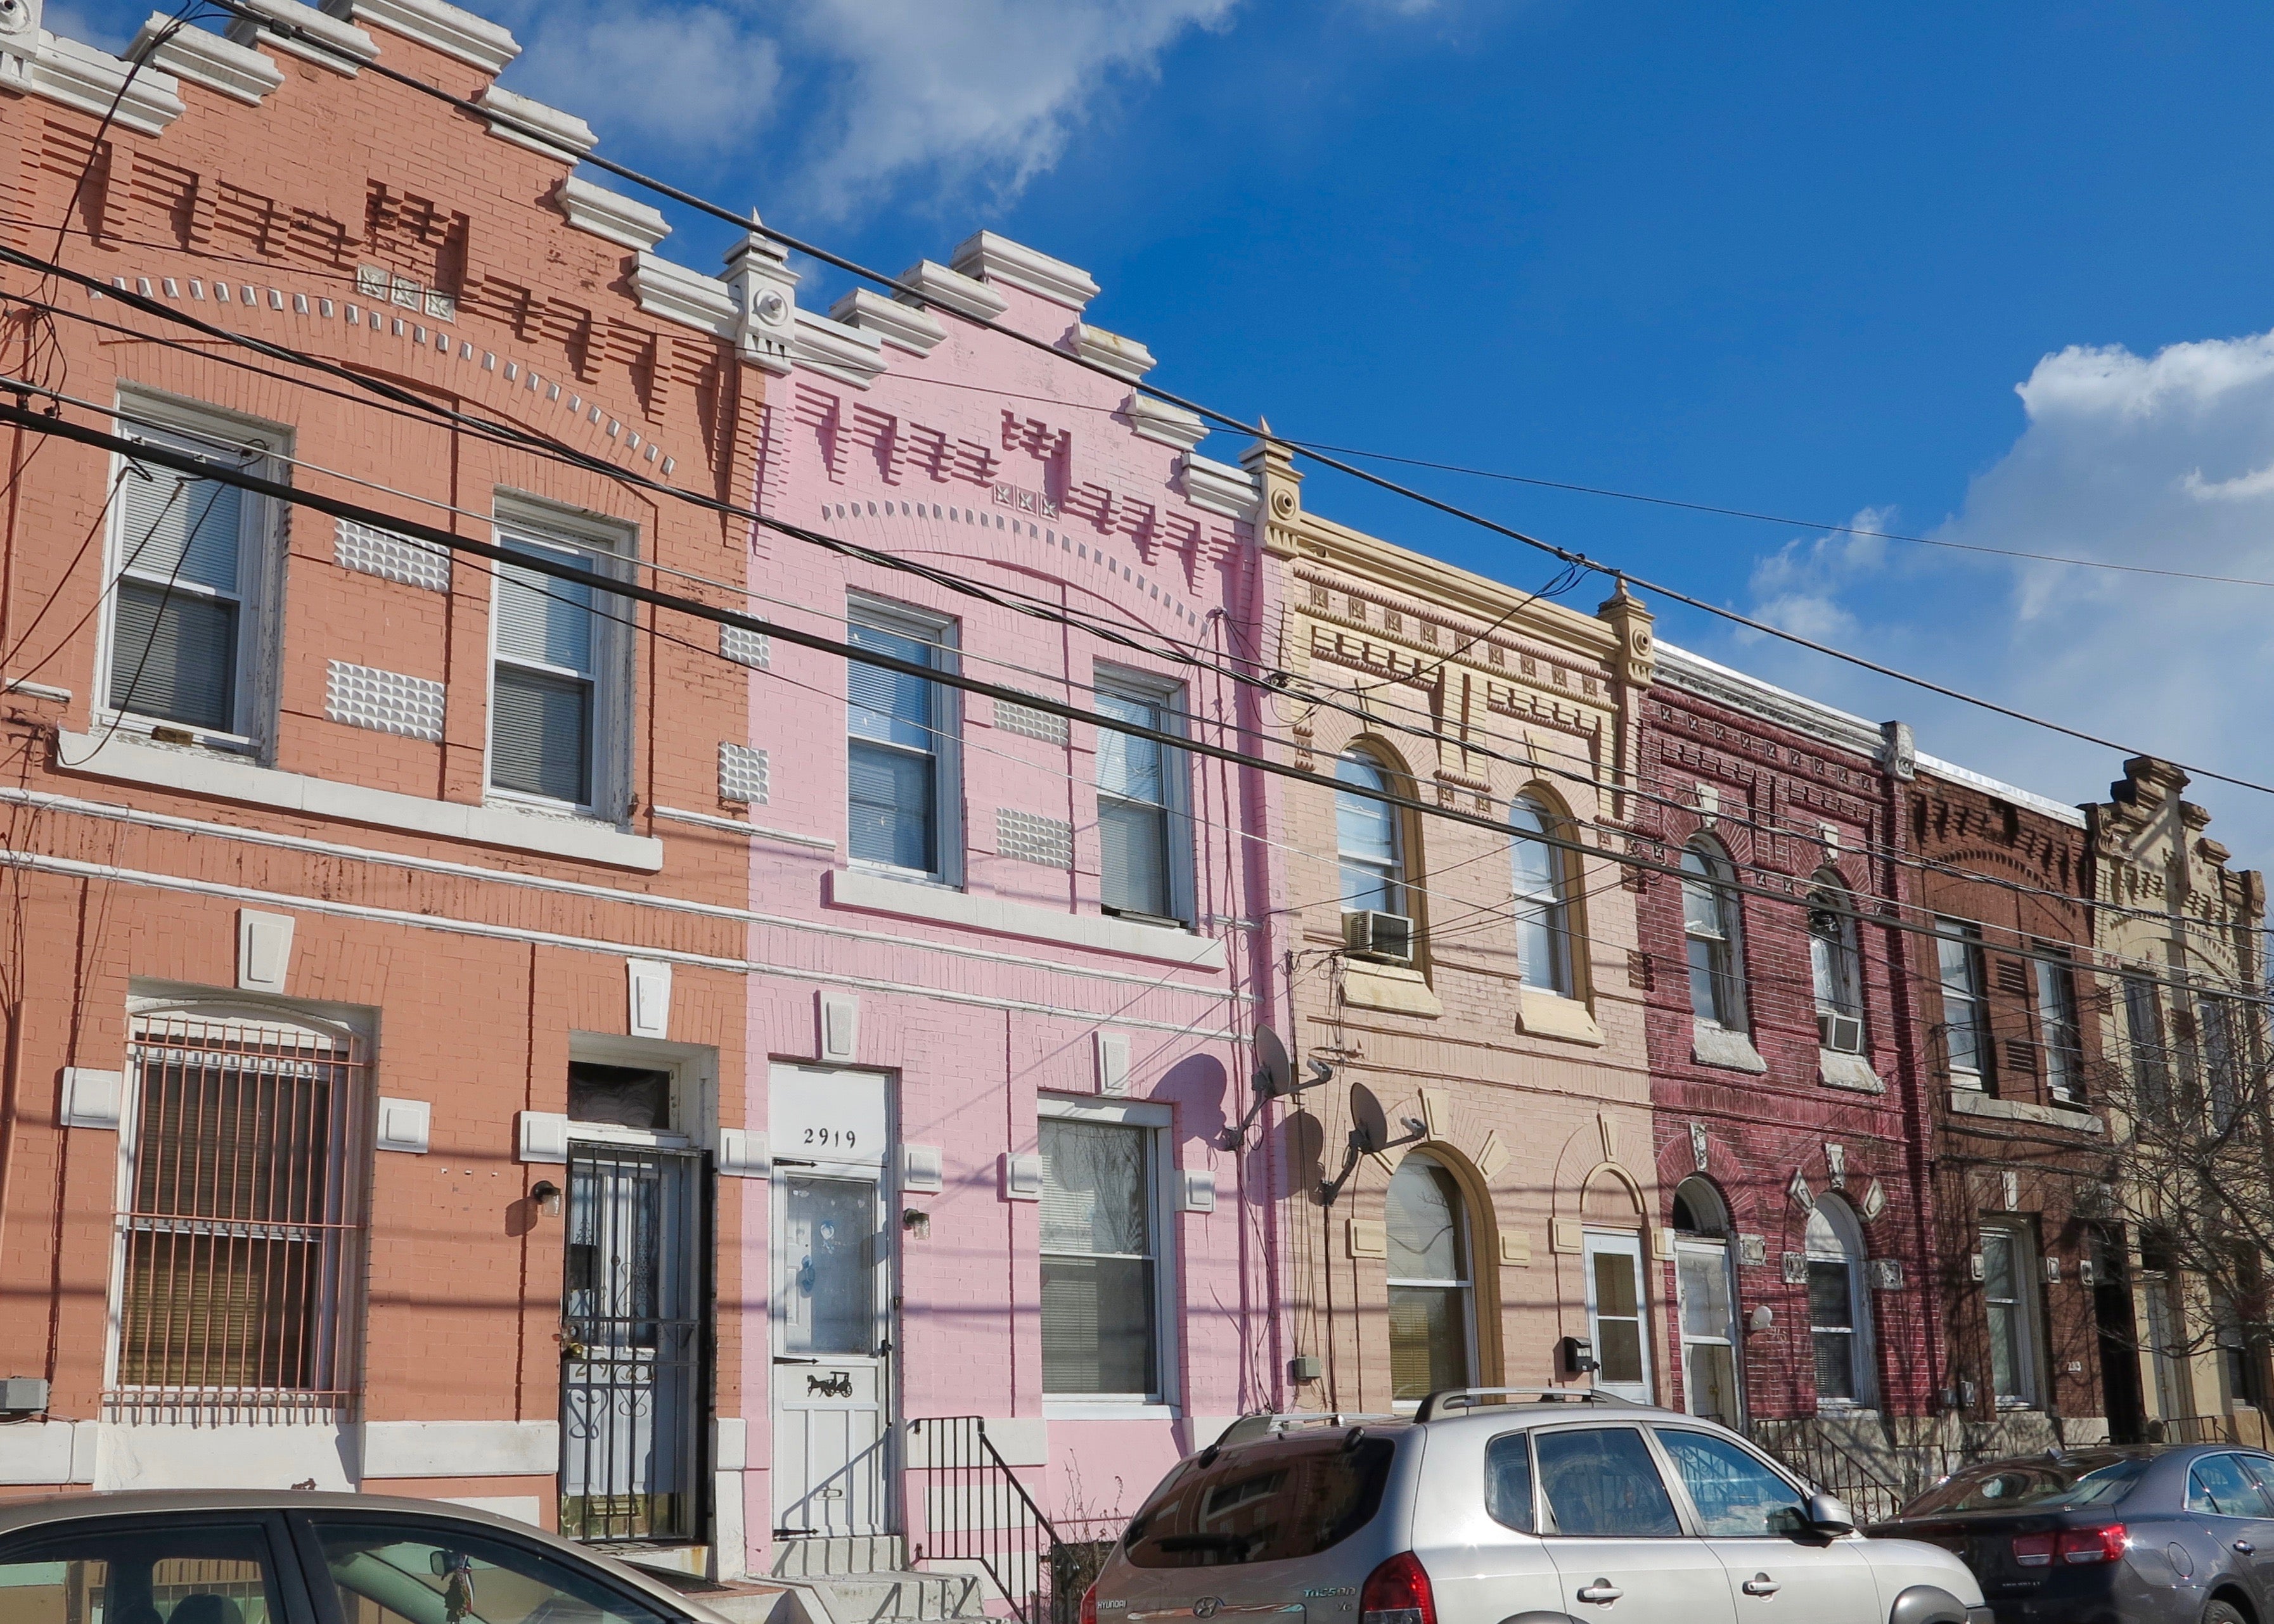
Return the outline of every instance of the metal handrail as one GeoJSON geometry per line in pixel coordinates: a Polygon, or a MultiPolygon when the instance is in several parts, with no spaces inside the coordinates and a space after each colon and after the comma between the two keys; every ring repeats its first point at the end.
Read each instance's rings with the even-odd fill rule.
{"type": "Polygon", "coordinates": [[[908,1424],[912,1434],[931,1428],[953,1441],[945,1456],[937,1440],[927,1453],[928,1470],[945,1476],[949,1492],[941,1499],[952,1510],[950,1523],[977,1522],[983,1526],[930,1527],[928,1553],[920,1549],[919,1560],[975,1561],[987,1573],[1020,1624],[1041,1624],[1045,1583],[1058,1574],[1065,1541],[987,1435],[984,1417],[967,1416],[914,1419],[908,1424]],[[1022,1526],[993,1526],[986,1509],[1013,1510],[1013,1497],[1027,1520],[1022,1526]],[[969,1517],[968,1501],[975,1497],[983,1502],[982,1515],[969,1517]],[[1032,1563],[1033,1589],[1028,1588],[1028,1563],[1032,1563]]]}

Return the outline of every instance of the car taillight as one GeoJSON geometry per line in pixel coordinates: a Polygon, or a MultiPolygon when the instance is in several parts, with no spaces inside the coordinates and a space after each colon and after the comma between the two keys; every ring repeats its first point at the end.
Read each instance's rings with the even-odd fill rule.
{"type": "Polygon", "coordinates": [[[2018,1536],[2012,1540],[2012,1550],[2014,1561],[2018,1566],[2033,1568],[2050,1566],[2056,1544],[2056,1535],[2050,1533],[2018,1536]]]}
{"type": "Polygon", "coordinates": [[[2056,1554],[2065,1564],[2088,1564],[2122,1560],[2128,1547],[2128,1531],[2121,1523],[2102,1527],[2062,1530],[2058,1538],[2056,1554]]]}
{"type": "Polygon", "coordinates": [[[1411,1552],[1396,1554],[1379,1565],[1366,1580],[1361,1594],[1361,1624],[1436,1624],[1432,1590],[1426,1570],[1411,1552]]]}
{"type": "Polygon", "coordinates": [[[1080,1624],[1097,1624],[1098,1612],[1096,1582],[1083,1592],[1080,1605],[1080,1624]]]}

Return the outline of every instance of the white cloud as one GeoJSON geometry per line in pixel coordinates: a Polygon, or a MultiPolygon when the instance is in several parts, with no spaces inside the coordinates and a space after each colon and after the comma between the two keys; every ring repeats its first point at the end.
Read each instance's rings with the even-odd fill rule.
{"type": "MultiPolygon", "coordinates": [[[[1751,617],[1796,635],[1823,643],[1841,643],[1852,640],[1861,629],[1856,615],[1838,601],[1840,592],[1856,589],[1884,565],[1886,543],[1877,535],[1832,531],[1810,538],[1796,538],[1774,553],[1758,559],[1751,575],[1751,617]]],[[[1892,508],[1866,507],[1849,520],[1849,530],[1872,532],[1890,530],[1894,517],[1892,508]]],[[[1748,643],[1759,643],[1765,635],[1740,629],[1737,640],[1748,643]]]]}
{"type": "Polygon", "coordinates": [[[747,142],[771,122],[781,78],[780,48],[758,28],[754,9],[715,5],[613,7],[591,0],[507,7],[504,19],[516,26],[525,52],[510,74],[513,86],[584,118],[606,137],[654,137],[680,150],[715,154],[747,142]]]}

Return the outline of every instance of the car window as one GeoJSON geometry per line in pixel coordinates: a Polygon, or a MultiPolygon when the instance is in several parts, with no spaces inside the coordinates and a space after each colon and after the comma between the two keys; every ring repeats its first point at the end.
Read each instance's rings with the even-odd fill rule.
{"type": "Polygon", "coordinates": [[[1537,1532],[1532,1485],[1532,1472],[1527,1434],[1518,1432],[1495,1438],[1487,1445],[1485,1461],[1487,1508],[1494,1519],[1510,1528],[1529,1533],[1537,1532]]]}
{"type": "Polygon", "coordinates": [[[1146,1568],[1206,1567],[1306,1558],[1331,1548],[1370,1522],[1379,1507],[1396,1446],[1388,1439],[1352,1433],[1264,1441],[1204,1452],[1175,1469],[1127,1527],[1122,1543],[1129,1561],[1146,1568]]]}
{"type": "Polygon", "coordinates": [[[1962,1471],[1931,1489],[1901,1511],[1904,1517],[2026,1507],[2034,1510],[2078,1509],[2110,1506],[2121,1500],[2149,1466],[2148,1458],[2101,1450],[1996,1462],[1962,1471]]]}
{"type": "Polygon", "coordinates": [[[2195,1513],[2233,1517],[2274,1518],[2274,1506],[2254,1477],[2246,1471],[2240,1459],[2233,1455],[2217,1455],[2200,1458],[2191,1467],[2187,1509],[2195,1513]]]}
{"type": "Polygon", "coordinates": [[[442,1528],[426,1521],[317,1520],[314,1524],[345,1624],[682,1624],[681,1617],[620,1592],[611,1582],[567,1559],[460,1527],[442,1528]]]}
{"type": "Polygon", "coordinates": [[[1682,1533],[1670,1497],[1640,1432],[1633,1426],[1541,1431],[1532,1435],[1540,1479],[1557,1530],[1563,1535],[1668,1537],[1682,1533]]]}
{"type": "Polygon", "coordinates": [[[2242,1455],[2233,1457],[2240,1462],[2245,1470],[2266,1494],[2270,1503],[2274,1501],[2274,1459],[2260,1455],[2242,1455]]]}
{"type": "Polygon", "coordinates": [[[1696,1508],[1703,1534],[1720,1537],[1790,1535],[1809,1526],[1803,1498],[1786,1480],[1735,1442],[1708,1433],[1683,1429],[1660,1428],[1656,1431],[1696,1508]]]}
{"type": "Polygon", "coordinates": [[[258,1522],[144,1523],[102,1522],[19,1538],[0,1549],[0,1616],[13,1624],[283,1624],[266,1530],[258,1522]]]}

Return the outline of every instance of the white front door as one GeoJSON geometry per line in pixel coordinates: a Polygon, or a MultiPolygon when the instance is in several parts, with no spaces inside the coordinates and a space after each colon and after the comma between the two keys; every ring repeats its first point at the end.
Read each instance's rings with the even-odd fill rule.
{"type": "Polygon", "coordinates": [[[1585,1292],[1591,1337],[1598,1365],[1593,1386],[1642,1403],[1651,1401],[1646,1302],[1643,1289],[1641,1237],[1631,1232],[1590,1233],[1585,1235],[1585,1292]]]}
{"type": "Polygon", "coordinates": [[[773,1200],[772,1460],[775,1532],[779,1535],[865,1536],[890,1532],[889,1457],[892,1433],[891,1274],[886,1212],[889,1126],[883,1076],[777,1065],[772,1072],[771,1109],[773,1200]]]}
{"type": "Polygon", "coordinates": [[[1684,1404],[1688,1412],[1736,1428],[1742,1426],[1736,1309],[1726,1241],[1683,1238],[1675,1244],[1684,1404]]]}

